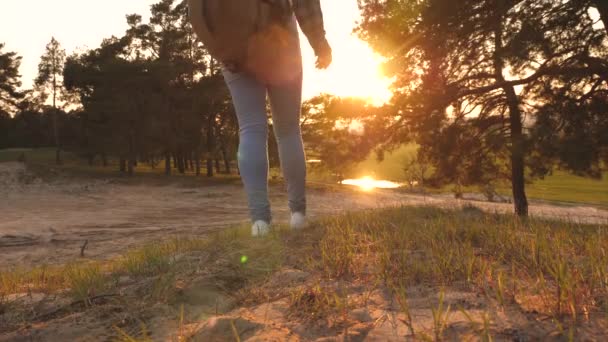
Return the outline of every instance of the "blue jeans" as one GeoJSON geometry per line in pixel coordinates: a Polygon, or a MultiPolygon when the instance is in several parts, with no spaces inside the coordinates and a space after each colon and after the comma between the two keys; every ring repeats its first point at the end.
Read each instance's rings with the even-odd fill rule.
{"type": "Polygon", "coordinates": [[[266,109],[266,99],[268,94],[272,111],[272,119],[274,132],[278,143],[282,172],[287,184],[289,207],[292,213],[299,212],[305,214],[306,208],[305,182],[306,178],[306,162],[300,126],[300,117],[302,97],[302,74],[294,80],[281,85],[271,86],[264,85],[251,76],[245,73],[223,70],[224,77],[230,91],[237,116],[240,130],[240,142],[238,154],[238,163],[248,200],[251,218],[253,222],[261,220],[271,223],[271,210],[268,195],[268,173],[269,169],[268,154],[268,121],[266,109]]]}

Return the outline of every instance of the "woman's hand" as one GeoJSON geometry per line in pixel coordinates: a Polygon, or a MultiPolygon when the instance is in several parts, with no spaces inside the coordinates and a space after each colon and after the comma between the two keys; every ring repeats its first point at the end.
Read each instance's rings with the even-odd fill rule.
{"type": "Polygon", "coordinates": [[[325,69],[331,65],[333,57],[332,56],[332,50],[329,44],[325,39],[323,43],[317,48],[315,52],[317,59],[316,63],[316,67],[319,69],[325,69]]]}

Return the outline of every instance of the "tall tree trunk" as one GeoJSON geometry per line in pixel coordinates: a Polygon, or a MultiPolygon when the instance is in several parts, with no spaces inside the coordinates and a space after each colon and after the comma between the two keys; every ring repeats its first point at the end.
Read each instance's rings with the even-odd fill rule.
{"type": "Polygon", "coordinates": [[[170,176],[171,174],[171,155],[169,152],[165,152],[165,175],[170,176]]]}
{"type": "Polygon", "coordinates": [[[127,163],[125,158],[121,157],[120,156],[119,167],[121,173],[125,173],[127,170],[127,163]]]}
{"type": "Polygon", "coordinates": [[[518,99],[514,87],[510,86],[504,88],[507,98],[509,109],[509,116],[511,139],[511,165],[512,191],[514,200],[515,212],[518,216],[528,216],[528,203],[525,191],[525,163],[524,159],[525,151],[523,131],[522,116],[518,99]]]}
{"type": "Polygon", "coordinates": [[[209,115],[207,126],[207,151],[206,155],[207,159],[207,177],[213,177],[214,175],[213,164],[213,160],[212,156],[215,148],[215,140],[214,131],[215,121],[216,115],[209,115]]]}
{"type": "MultiPolygon", "coordinates": [[[[511,173],[512,191],[514,203],[514,209],[517,216],[524,217],[528,216],[528,203],[525,191],[525,163],[524,159],[525,152],[522,117],[519,99],[513,86],[505,86],[502,88],[505,93],[509,110],[509,118],[511,145],[511,173]]],[[[494,33],[495,38],[494,73],[497,81],[503,83],[505,79],[503,72],[504,66],[504,62],[501,55],[503,51],[502,38],[502,16],[499,16],[496,21],[496,25],[494,33]]]]}
{"type": "Polygon", "coordinates": [[[200,147],[197,146],[194,153],[195,153],[194,157],[195,161],[195,172],[197,177],[201,175],[201,160],[200,147]]]}
{"type": "Polygon", "coordinates": [[[134,163],[132,159],[130,158],[129,158],[127,166],[128,166],[127,172],[128,176],[133,176],[134,174],[134,163]]]}
{"type": "MultiPolygon", "coordinates": [[[[58,113],[54,103],[53,107],[54,106],[52,117],[52,121],[54,140],[55,145],[56,149],[55,158],[57,166],[62,164],[59,134],[58,123],[58,113]]],[[[52,100],[55,102],[55,99],[52,100]]]]}
{"type": "Polygon", "coordinates": [[[177,154],[178,170],[180,174],[184,174],[185,172],[185,166],[184,155],[182,151],[181,152],[181,148],[177,154]]]}
{"type": "Polygon", "coordinates": [[[225,147],[222,147],[222,156],[224,161],[225,169],[226,174],[231,174],[231,169],[230,160],[228,159],[228,155],[226,150],[225,147]]]}
{"type": "Polygon", "coordinates": [[[88,165],[91,166],[95,165],[94,164],[94,161],[95,155],[91,153],[90,152],[87,156],[88,165]]]}
{"type": "Polygon", "coordinates": [[[135,135],[134,130],[132,127],[129,132],[129,148],[128,163],[128,167],[127,172],[129,176],[133,176],[134,174],[134,168],[136,165],[135,144],[135,135]]]}
{"type": "MultiPolygon", "coordinates": [[[[53,70],[53,85],[52,83],[53,91],[53,111],[52,120],[54,139],[56,150],[56,164],[58,165],[62,164],[60,145],[59,133],[58,122],[58,112],[56,103],[57,93],[57,76],[56,70],[53,70]]],[[[55,63],[55,56],[53,56],[53,63],[55,63]]]]}
{"type": "Polygon", "coordinates": [[[218,160],[216,157],[215,161],[215,165],[216,173],[219,174],[221,173],[221,170],[219,158],[218,160]]]}
{"type": "Polygon", "coordinates": [[[213,160],[212,158],[208,157],[206,161],[207,177],[214,177],[213,160]]]}
{"type": "Polygon", "coordinates": [[[107,167],[108,165],[108,161],[107,156],[105,152],[103,152],[101,153],[102,163],[103,167],[107,167]]]}
{"type": "Polygon", "coordinates": [[[608,35],[608,1],[604,0],[593,0],[593,6],[597,9],[600,14],[600,17],[604,25],[604,27],[608,35]]]}

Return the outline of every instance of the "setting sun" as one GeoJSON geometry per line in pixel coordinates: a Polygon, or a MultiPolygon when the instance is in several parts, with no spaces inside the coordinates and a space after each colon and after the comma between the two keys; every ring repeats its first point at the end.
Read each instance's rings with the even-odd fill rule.
{"type": "Polygon", "coordinates": [[[357,97],[366,99],[374,105],[380,105],[388,101],[391,97],[390,86],[390,79],[381,74],[382,58],[352,32],[360,17],[356,1],[345,2],[341,1],[322,1],[327,35],[333,50],[333,64],[326,70],[316,70],[314,66],[314,54],[303,36],[302,39],[305,72],[304,99],[323,93],[344,97],[357,97]]]}

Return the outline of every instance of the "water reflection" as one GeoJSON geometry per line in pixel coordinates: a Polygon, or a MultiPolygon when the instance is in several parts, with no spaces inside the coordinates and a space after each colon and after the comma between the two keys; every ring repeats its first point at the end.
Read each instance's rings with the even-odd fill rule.
{"type": "Polygon", "coordinates": [[[362,191],[371,191],[378,188],[383,189],[393,189],[402,186],[402,184],[390,181],[384,180],[377,180],[371,177],[365,177],[358,179],[351,179],[345,180],[340,184],[346,185],[350,185],[359,187],[362,191]]]}

